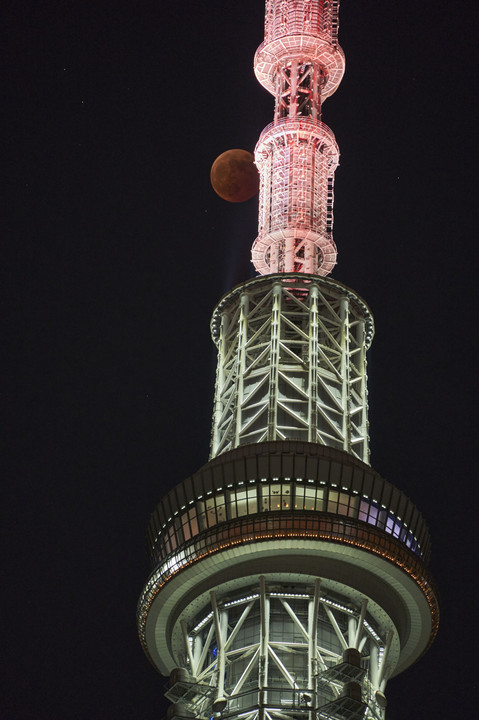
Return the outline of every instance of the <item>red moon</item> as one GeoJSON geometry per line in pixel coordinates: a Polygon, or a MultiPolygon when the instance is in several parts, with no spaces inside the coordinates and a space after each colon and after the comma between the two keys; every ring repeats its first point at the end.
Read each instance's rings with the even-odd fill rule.
{"type": "Polygon", "coordinates": [[[242,149],[231,149],[218,156],[211,167],[210,178],[212,186],[216,193],[226,201],[239,203],[250,199],[258,192],[259,182],[258,170],[254,164],[254,155],[242,149]]]}

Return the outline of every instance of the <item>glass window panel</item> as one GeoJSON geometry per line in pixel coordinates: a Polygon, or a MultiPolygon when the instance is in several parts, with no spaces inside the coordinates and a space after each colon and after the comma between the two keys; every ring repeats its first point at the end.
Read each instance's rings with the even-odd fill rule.
{"type": "Polygon", "coordinates": [[[247,490],[248,513],[257,513],[257,492],[256,488],[251,488],[247,490]]]}
{"type": "Polygon", "coordinates": [[[176,549],[178,542],[177,544],[177,539],[174,526],[170,526],[168,533],[169,539],[169,543],[171,550],[172,551],[176,549]]]}
{"type": "Polygon", "coordinates": [[[234,518],[257,512],[257,492],[255,487],[243,490],[231,491],[229,494],[229,513],[231,518],[234,518]]]}
{"type": "Polygon", "coordinates": [[[316,510],[316,488],[312,487],[305,487],[304,509],[309,510],[316,510]]]}
{"type": "Polygon", "coordinates": [[[206,512],[207,526],[210,527],[214,526],[217,522],[215,499],[214,497],[206,499],[206,512]]]}
{"type": "Polygon", "coordinates": [[[378,508],[376,507],[371,503],[369,505],[367,521],[369,523],[375,525],[377,524],[378,514],[378,508]]]}
{"type": "Polygon", "coordinates": [[[359,496],[355,495],[351,495],[350,497],[349,495],[349,505],[348,516],[351,517],[357,517],[359,504],[359,496]]]}
{"type": "Polygon", "coordinates": [[[282,509],[290,509],[292,504],[291,489],[290,484],[281,484],[281,503],[282,509]]]}
{"type": "Polygon", "coordinates": [[[361,499],[358,516],[358,519],[364,522],[368,522],[369,504],[366,500],[362,499],[361,499]]]}
{"type": "Polygon", "coordinates": [[[338,512],[337,511],[338,499],[339,494],[337,491],[329,490],[327,510],[327,512],[334,513],[338,512]]]}
{"type": "Polygon", "coordinates": [[[229,517],[233,519],[237,517],[237,507],[236,503],[237,493],[233,491],[229,491],[231,492],[228,492],[228,513],[229,517]]]}
{"type": "Polygon", "coordinates": [[[271,491],[271,485],[261,485],[260,489],[261,493],[261,508],[263,511],[267,511],[271,510],[271,506],[274,501],[274,497],[276,497],[276,501],[278,502],[279,488],[276,488],[277,492],[272,498],[270,493],[271,491]]]}
{"type": "Polygon", "coordinates": [[[349,503],[350,498],[348,494],[341,492],[339,495],[338,513],[344,515],[348,515],[349,503]]]}
{"type": "Polygon", "coordinates": [[[197,516],[197,512],[195,506],[188,511],[189,519],[191,530],[193,536],[197,535],[199,531],[198,524],[197,516]]]}
{"type": "Polygon", "coordinates": [[[304,502],[305,494],[304,490],[305,490],[302,486],[298,486],[296,487],[295,488],[295,506],[294,504],[295,509],[304,509],[304,502]]]}
{"type": "Polygon", "coordinates": [[[248,514],[248,490],[243,490],[241,491],[237,491],[236,495],[236,499],[237,513],[238,517],[244,516],[248,514]]]}
{"type": "Polygon", "coordinates": [[[383,529],[387,528],[386,527],[386,522],[388,518],[386,510],[382,509],[381,509],[378,514],[377,526],[383,529]]]}
{"type": "Polygon", "coordinates": [[[392,534],[394,529],[394,518],[390,515],[388,515],[386,522],[386,528],[385,528],[387,532],[392,534]]]}
{"type": "Polygon", "coordinates": [[[224,522],[226,519],[225,497],[223,494],[215,496],[216,505],[217,519],[218,523],[224,522]]]}
{"type": "Polygon", "coordinates": [[[184,513],[181,517],[181,521],[183,536],[185,541],[188,541],[191,537],[191,531],[189,523],[188,513],[184,513]]]}
{"type": "Polygon", "coordinates": [[[315,509],[318,511],[324,511],[325,506],[325,502],[324,495],[325,497],[325,492],[324,488],[317,488],[316,491],[316,502],[315,509]]]}
{"type": "Polygon", "coordinates": [[[200,532],[206,528],[205,509],[205,505],[203,501],[198,501],[197,504],[197,518],[200,532]]]}
{"type": "Polygon", "coordinates": [[[278,484],[264,485],[261,486],[261,506],[263,511],[273,511],[291,508],[291,485],[284,483],[276,483],[278,484]]]}
{"type": "Polygon", "coordinates": [[[281,489],[280,485],[271,485],[263,487],[264,491],[267,487],[269,491],[269,495],[266,496],[267,499],[269,499],[269,510],[273,510],[273,511],[281,509],[281,489]]]}
{"type": "Polygon", "coordinates": [[[295,486],[295,508],[302,510],[316,510],[316,487],[295,486]]]}

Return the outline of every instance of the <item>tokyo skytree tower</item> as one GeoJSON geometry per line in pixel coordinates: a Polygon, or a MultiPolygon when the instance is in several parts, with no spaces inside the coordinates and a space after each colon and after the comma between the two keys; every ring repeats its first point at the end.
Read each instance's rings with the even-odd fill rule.
{"type": "Polygon", "coordinates": [[[213,312],[211,331],[218,353],[210,461],[171,490],[156,507],[147,530],[152,569],[138,603],[138,628],[144,651],[158,672],[168,676],[169,718],[272,720],[384,720],[387,682],[417,660],[434,640],[439,618],[437,595],[427,567],[431,544],[424,519],[408,497],[371,468],[369,453],[366,353],[375,332],[369,306],[351,289],[328,276],[336,263],[336,247],[332,237],[334,173],[340,156],[333,132],[321,121],[322,102],[334,93],[345,71],[344,55],[338,43],[339,0],[266,0],[265,39],[256,52],[254,63],[257,79],[275,98],[274,118],[261,134],[254,154],[260,177],[258,234],[252,246],[252,262],[260,275],[235,287],[220,300],[213,312]]]}

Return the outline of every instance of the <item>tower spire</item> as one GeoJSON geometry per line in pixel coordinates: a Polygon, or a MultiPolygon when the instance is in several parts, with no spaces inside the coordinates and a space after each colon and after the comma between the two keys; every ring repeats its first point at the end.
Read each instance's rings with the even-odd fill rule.
{"type": "Polygon", "coordinates": [[[274,120],[262,133],[256,146],[255,157],[260,177],[258,236],[252,247],[252,261],[259,274],[282,272],[302,272],[328,276],[336,262],[336,247],[332,237],[334,173],[339,162],[339,152],[333,133],[321,120],[322,102],[335,92],[344,74],[344,55],[337,41],[339,1],[321,0],[266,0],[265,39],[256,52],[254,66],[257,79],[275,98],[274,120]]]}

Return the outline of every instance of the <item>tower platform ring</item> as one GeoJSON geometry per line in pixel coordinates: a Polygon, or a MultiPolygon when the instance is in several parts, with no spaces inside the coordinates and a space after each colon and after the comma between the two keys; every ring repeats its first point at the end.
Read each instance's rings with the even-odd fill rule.
{"type": "Polygon", "coordinates": [[[256,162],[261,162],[261,156],[269,151],[269,146],[279,142],[287,144],[289,140],[305,142],[309,144],[316,143],[321,145],[323,154],[329,158],[329,167],[333,172],[339,164],[339,149],[333,132],[326,124],[311,117],[297,117],[293,118],[285,117],[274,121],[264,128],[255,147],[256,162]]]}
{"type": "Polygon", "coordinates": [[[384,625],[384,613],[388,617],[399,641],[398,660],[392,675],[397,674],[411,665],[425,652],[436,632],[430,606],[424,593],[415,580],[402,569],[383,558],[351,545],[305,538],[301,539],[287,537],[260,541],[258,537],[246,544],[234,544],[212,553],[206,553],[204,557],[176,571],[163,584],[155,582],[155,572],[151,577],[140,600],[138,611],[139,634],[145,652],[154,666],[163,674],[168,674],[178,663],[172,638],[179,636],[179,620],[195,615],[201,608],[202,598],[211,590],[229,584],[243,586],[263,574],[269,581],[287,571],[298,582],[307,582],[313,577],[324,577],[343,589],[346,597],[350,591],[373,601],[371,607],[381,607],[381,613],[376,619],[384,625]]]}
{"type": "Polygon", "coordinates": [[[283,36],[268,42],[263,42],[256,51],[254,62],[254,72],[261,85],[272,94],[275,94],[274,78],[278,70],[288,62],[294,59],[313,64],[320,64],[324,70],[326,79],[321,92],[322,100],[333,94],[341,82],[345,69],[345,56],[340,46],[331,43],[329,39],[316,36],[295,34],[283,36]]]}
{"type": "Polygon", "coordinates": [[[322,235],[311,230],[304,230],[300,228],[284,228],[260,235],[255,240],[252,247],[252,262],[255,268],[260,275],[266,275],[271,273],[271,269],[270,258],[272,249],[283,244],[288,238],[292,238],[302,241],[311,242],[315,247],[319,249],[321,256],[321,261],[317,271],[318,275],[325,276],[329,274],[336,264],[337,252],[336,246],[332,238],[326,235],[322,235]]]}
{"type": "Polygon", "coordinates": [[[170,492],[160,503],[152,517],[149,530],[150,554],[156,566],[145,586],[138,605],[138,629],[145,653],[162,673],[169,672],[177,662],[171,642],[174,627],[185,607],[198,612],[197,599],[208,590],[247,576],[292,571],[304,582],[304,576],[324,577],[372,600],[387,614],[398,636],[401,649],[395,672],[400,672],[418,659],[435,637],[439,619],[438,604],[433,582],[421,556],[428,551],[428,533],[424,521],[411,501],[369,467],[346,452],[315,444],[290,440],[244,445],[215,458],[170,492]],[[348,510],[329,510],[329,503],[322,509],[302,510],[295,488],[306,486],[328,488],[365,498],[368,503],[377,498],[389,517],[400,519],[392,510],[397,507],[410,528],[415,527],[420,545],[415,551],[403,540],[398,540],[379,518],[375,525],[354,516],[348,510]],[[229,512],[224,500],[236,507],[236,499],[230,501],[225,497],[230,493],[236,498],[237,489],[261,487],[276,483],[287,483],[288,508],[229,512]],[[223,520],[215,516],[202,525],[195,509],[209,501],[210,511],[217,506],[217,497],[223,510],[223,520]],[[196,516],[199,529],[186,541],[180,529],[186,513],[196,516]],[[176,534],[174,548],[164,541],[176,534]]]}
{"type": "MultiPolygon", "coordinates": [[[[273,273],[265,275],[260,275],[236,286],[222,297],[214,309],[210,326],[212,339],[218,347],[220,339],[221,318],[223,313],[227,311],[230,305],[234,305],[240,296],[251,289],[258,289],[262,286],[266,288],[276,282],[280,282],[287,286],[293,281],[295,287],[309,289],[312,283],[316,283],[325,291],[333,291],[346,295],[350,301],[358,304],[364,314],[366,323],[365,338],[365,346],[367,350],[370,346],[374,335],[374,321],[372,313],[366,302],[355,292],[350,288],[337,280],[320,276],[316,274],[300,273],[273,273]]],[[[318,451],[324,452],[325,448],[320,447],[318,451]]]]}

